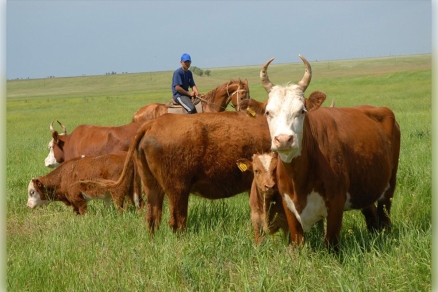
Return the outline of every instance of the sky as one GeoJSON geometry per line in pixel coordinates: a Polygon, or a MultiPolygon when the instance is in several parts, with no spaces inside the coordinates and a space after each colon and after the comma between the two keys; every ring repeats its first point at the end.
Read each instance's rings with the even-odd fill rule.
{"type": "Polygon", "coordinates": [[[131,73],[175,70],[179,67],[180,55],[188,52],[192,58],[192,65],[204,69],[238,66],[260,65],[270,58],[275,57],[275,63],[287,63],[300,62],[299,53],[311,61],[363,58],[432,53],[432,2],[427,0],[405,1],[157,1],[33,1],[10,0],[6,2],[6,79],[61,77],[89,75],[100,75],[112,72],[121,73],[131,73]]]}

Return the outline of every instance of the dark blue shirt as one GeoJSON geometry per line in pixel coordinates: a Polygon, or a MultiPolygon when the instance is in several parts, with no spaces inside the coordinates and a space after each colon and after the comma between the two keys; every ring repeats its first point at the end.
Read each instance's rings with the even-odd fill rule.
{"type": "Polygon", "coordinates": [[[191,87],[195,86],[195,84],[191,70],[185,71],[181,68],[178,69],[173,72],[172,84],[172,88],[173,98],[177,99],[175,98],[182,95],[176,91],[175,86],[179,85],[187,91],[189,90],[189,87],[191,87]]]}

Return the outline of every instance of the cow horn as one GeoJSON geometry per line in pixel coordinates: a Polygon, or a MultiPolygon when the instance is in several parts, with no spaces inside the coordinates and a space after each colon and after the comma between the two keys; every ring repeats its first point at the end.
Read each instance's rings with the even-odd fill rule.
{"type": "Polygon", "coordinates": [[[57,120],[58,124],[62,127],[63,130],[63,134],[68,134],[66,133],[66,129],[65,125],[64,125],[60,122],[58,121],[60,120],[57,120]]]}
{"type": "Polygon", "coordinates": [[[274,85],[270,81],[267,72],[267,68],[269,65],[275,58],[272,58],[266,62],[263,66],[260,72],[260,79],[263,86],[267,92],[268,93],[269,93],[274,85]]]}
{"type": "Polygon", "coordinates": [[[309,63],[303,56],[299,54],[299,56],[302,60],[306,67],[305,72],[303,78],[299,82],[298,84],[304,93],[310,83],[312,75],[312,72],[311,67],[309,63]]]}
{"type": "Polygon", "coordinates": [[[53,125],[54,121],[52,121],[50,125],[50,129],[53,134],[55,131],[53,127],[53,125]]]}

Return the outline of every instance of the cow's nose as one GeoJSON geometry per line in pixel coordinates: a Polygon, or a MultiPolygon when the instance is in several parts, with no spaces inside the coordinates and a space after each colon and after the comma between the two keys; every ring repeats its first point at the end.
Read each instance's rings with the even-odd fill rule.
{"type": "Polygon", "coordinates": [[[274,184],[265,184],[265,189],[266,191],[272,189],[274,186],[274,184]]]}
{"type": "Polygon", "coordinates": [[[278,149],[287,148],[291,146],[293,142],[293,135],[281,134],[274,137],[274,144],[278,149]]]}

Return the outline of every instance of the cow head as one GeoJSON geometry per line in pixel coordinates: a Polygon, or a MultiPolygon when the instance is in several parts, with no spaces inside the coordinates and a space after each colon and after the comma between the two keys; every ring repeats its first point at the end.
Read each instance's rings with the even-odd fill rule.
{"type": "Polygon", "coordinates": [[[45,166],[47,167],[54,168],[58,166],[64,161],[64,154],[63,149],[64,143],[63,139],[66,134],[66,127],[58,121],[57,122],[59,123],[63,130],[63,131],[60,135],[53,127],[53,120],[50,125],[50,129],[52,134],[52,140],[48,143],[49,153],[48,155],[45,159],[45,166]]]}
{"type": "Polygon", "coordinates": [[[276,180],[277,157],[278,157],[276,152],[269,152],[271,153],[256,154],[252,155],[252,161],[245,158],[241,158],[236,161],[237,165],[241,171],[251,171],[254,175],[253,183],[258,190],[255,194],[252,189],[250,196],[250,204],[255,203],[261,208],[263,213],[262,217],[263,225],[263,230],[268,233],[274,233],[276,229],[271,230],[271,224],[274,219],[275,212],[271,212],[272,204],[276,204],[274,197],[275,192],[278,192],[276,180]]]}
{"type": "Polygon", "coordinates": [[[47,205],[50,201],[46,199],[47,193],[46,189],[45,188],[41,182],[37,179],[33,178],[30,182],[28,186],[28,196],[27,207],[32,208],[32,209],[37,207],[47,205]]]}
{"type": "Polygon", "coordinates": [[[312,75],[310,64],[305,58],[299,55],[306,67],[303,78],[296,84],[281,86],[275,85],[270,82],[267,72],[267,68],[274,58],[267,61],[263,66],[260,73],[261,82],[268,94],[268,99],[265,111],[272,141],[271,145],[271,149],[278,152],[281,160],[287,162],[291,162],[293,158],[299,156],[301,153],[304,123],[306,113],[320,107],[326,97],[325,93],[319,92],[312,93],[309,98],[304,98],[304,93],[310,83],[312,75]]]}

